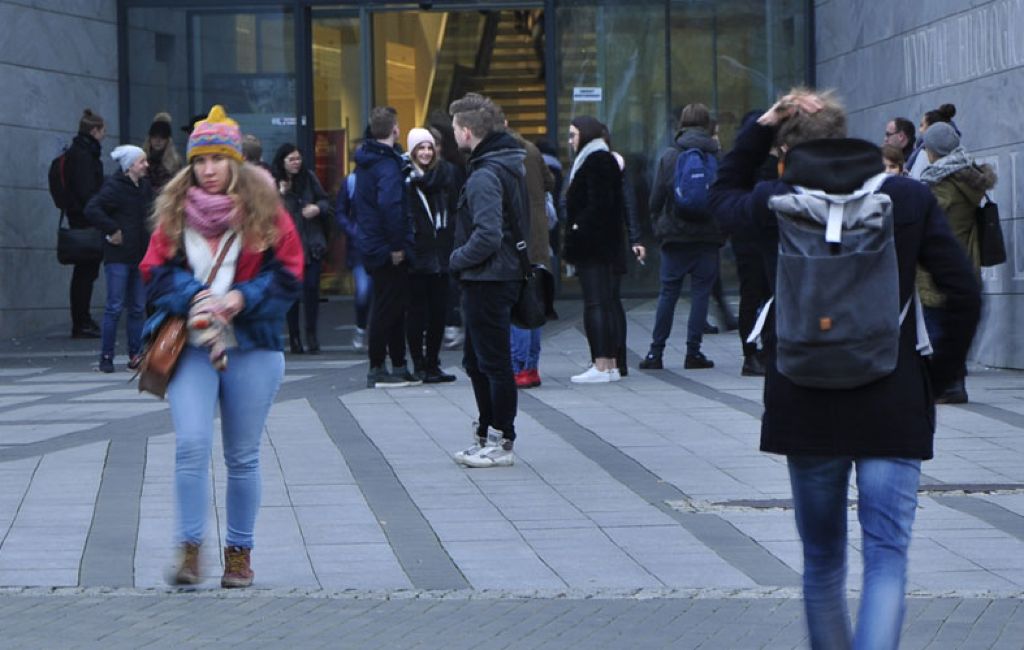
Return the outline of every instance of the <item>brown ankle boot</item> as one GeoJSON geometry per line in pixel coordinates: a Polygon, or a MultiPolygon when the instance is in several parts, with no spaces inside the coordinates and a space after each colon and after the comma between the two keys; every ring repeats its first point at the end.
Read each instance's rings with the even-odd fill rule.
{"type": "Polygon", "coordinates": [[[200,545],[186,542],[180,546],[178,553],[178,563],[172,578],[172,583],[178,585],[193,585],[197,584],[201,581],[199,567],[200,549],[200,545]]]}
{"type": "Polygon", "coordinates": [[[254,573],[251,568],[250,559],[251,549],[235,546],[230,546],[224,548],[224,574],[221,581],[222,588],[241,588],[248,587],[253,583],[254,573]]]}

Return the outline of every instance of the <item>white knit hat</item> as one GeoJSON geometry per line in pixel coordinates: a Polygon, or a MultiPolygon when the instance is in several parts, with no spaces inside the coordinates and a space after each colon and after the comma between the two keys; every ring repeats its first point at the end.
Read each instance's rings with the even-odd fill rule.
{"type": "Polygon", "coordinates": [[[127,172],[130,167],[141,157],[146,155],[143,149],[133,145],[120,145],[113,150],[111,154],[112,158],[119,163],[122,172],[127,172]]]}
{"type": "Polygon", "coordinates": [[[425,142],[430,143],[436,150],[436,143],[433,136],[430,131],[424,128],[414,128],[409,131],[407,138],[407,150],[411,156],[417,146],[425,142]]]}

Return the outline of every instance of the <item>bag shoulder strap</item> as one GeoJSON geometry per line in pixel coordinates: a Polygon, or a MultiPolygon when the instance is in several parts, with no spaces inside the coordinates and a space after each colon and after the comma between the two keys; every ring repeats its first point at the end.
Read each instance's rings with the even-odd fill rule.
{"type": "MultiPolygon", "coordinates": [[[[511,193],[516,186],[505,169],[494,172],[502,185],[503,192],[503,219],[508,222],[520,262],[521,271],[525,277],[529,277],[533,270],[527,253],[528,246],[522,234],[519,219],[514,217],[519,215],[512,215],[513,202],[511,193]],[[507,204],[508,210],[504,209],[507,204]]],[[[528,208],[529,204],[528,198],[523,196],[523,206],[528,208]]]]}
{"type": "Polygon", "coordinates": [[[216,277],[229,250],[237,237],[237,232],[233,232],[224,240],[222,240],[220,251],[207,277],[205,284],[210,285],[216,277]]]}

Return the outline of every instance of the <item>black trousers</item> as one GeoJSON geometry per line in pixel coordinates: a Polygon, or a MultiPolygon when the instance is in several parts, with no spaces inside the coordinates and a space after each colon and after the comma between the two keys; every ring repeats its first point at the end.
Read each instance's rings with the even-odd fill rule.
{"type": "Polygon", "coordinates": [[[618,291],[621,278],[614,270],[612,264],[596,263],[577,264],[577,271],[584,299],[584,328],[590,346],[592,358],[618,358],[622,341],[620,332],[624,330],[625,317],[618,291]]]}
{"type": "Polygon", "coordinates": [[[501,431],[505,439],[514,440],[516,436],[514,422],[518,406],[517,391],[512,367],[510,339],[511,309],[518,297],[521,283],[517,281],[464,281],[462,285],[462,303],[465,334],[463,365],[471,381],[479,414],[477,431],[486,431],[489,426],[501,431]]]}
{"type": "Polygon", "coordinates": [[[736,261],[740,295],[738,321],[739,333],[745,357],[758,351],[755,343],[745,343],[755,324],[759,310],[772,294],[766,263],[759,245],[753,242],[733,241],[732,245],[736,261]]]}
{"type": "Polygon", "coordinates": [[[416,368],[440,368],[441,342],[444,338],[444,323],[448,308],[448,273],[409,273],[409,310],[405,318],[405,338],[409,345],[409,355],[416,368]]]}
{"type": "Polygon", "coordinates": [[[302,298],[294,303],[287,313],[287,324],[290,338],[295,339],[299,338],[300,325],[299,320],[299,303],[302,303],[305,321],[305,331],[308,336],[317,337],[320,290],[320,261],[313,261],[306,264],[304,268],[304,274],[302,298]]]}
{"type": "Polygon", "coordinates": [[[368,348],[370,367],[375,368],[383,366],[388,355],[394,368],[406,366],[405,345],[405,318],[409,297],[409,281],[408,264],[404,262],[398,266],[390,264],[370,270],[373,286],[373,294],[368,331],[369,337],[368,348]]]}
{"type": "Polygon", "coordinates": [[[70,307],[73,332],[89,326],[93,322],[90,312],[91,301],[94,283],[98,276],[101,262],[97,261],[92,263],[74,264],[70,286],[70,307]]]}

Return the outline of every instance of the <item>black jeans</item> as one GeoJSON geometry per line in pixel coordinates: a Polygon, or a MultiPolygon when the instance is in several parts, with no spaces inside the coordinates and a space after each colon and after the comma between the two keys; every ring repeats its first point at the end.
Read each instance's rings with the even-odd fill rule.
{"type": "Polygon", "coordinates": [[[74,264],[70,286],[70,307],[73,332],[89,326],[93,323],[90,312],[91,301],[94,283],[98,276],[101,262],[97,261],[92,263],[74,264]]]}
{"type": "Polygon", "coordinates": [[[505,439],[515,440],[514,422],[517,410],[517,389],[512,368],[510,342],[511,310],[517,299],[521,285],[520,281],[464,281],[462,285],[462,306],[465,335],[463,365],[471,381],[479,414],[478,431],[486,431],[488,426],[501,431],[505,439]]]}
{"type": "Polygon", "coordinates": [[[449,288],[449,276],[445,274],[422,274],[412,273],[409,280],[410,292],[406,334],[410,357],[417,368],[439,368],[439,354],[444,334],[449,288]]]}
{"type": "Polygon", "coordinates": [[[405,318],[409,297],[409,283],[408,264],[404,262],[398,266],[390,264],[370,270],[373,286],[373,294],[368,332],[369,336],[368,348],[370,367],[375,368],[383,366],[387,357],[390,356],[393,367],[404,367],[406,363],[405,352],[405,318]]]}
{"type": "Polygon", "coordinates": [[[759,310],[772,294],[772,289],[769,282],[766,264],[759,245],[753,242],[734,241],[732,245],[736,261],[740,295],[738,321],[740,337],[745,357],[754,353],[758,350],[755,343],[747,343],[746,340],[755,325],[759,310]]]}
{"type": "MultiPolygon", "coordinates": [[[[318,330],[317,326],[319,309],[320,261],[307,262],[304,269],[303,291],[301,301],[305,319],[305,331],[307,335],[316,338],[318,330]]],[[[287,312],[287,323],[290,339],[299,339],[299,300],[297,300],[287,312]]]]}
{"type": "Polygon", "coordinates": [[[618,358],[619,349],[622,344],[620,333],[624,314],[617,289],[621,279],[610,264],[598,263],[584,263],[576,266],[584,301],[584,327],[592,358],[618,358]]]}

